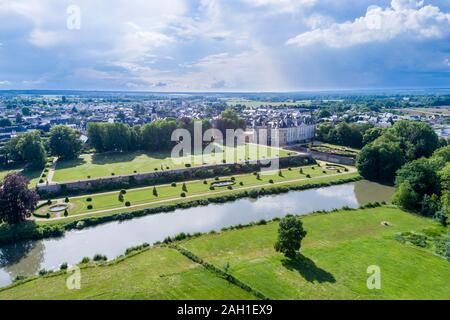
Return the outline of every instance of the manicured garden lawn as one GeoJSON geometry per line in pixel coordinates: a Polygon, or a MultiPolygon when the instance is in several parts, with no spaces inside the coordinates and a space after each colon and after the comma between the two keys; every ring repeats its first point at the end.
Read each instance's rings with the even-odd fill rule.
{"type": "Polygon", "coordinates": [[[165,248],[155,248],[108,266],[99,266],[85,269],[81,269],[81,290],[68,290],[66,286],[66,275],[38,279],[4,292],[0,292],[0,299],[253,299],[252,295],[216,276],[199,265],[190,261],[173,249],[165,248]]]}
{"type": "MultiPolygon", "coordinates": [[[[297,185],[311,183],[335,181],[340,179],[358,176],[351,167],[348,168],[354,172],[344,172],[342,168],[339,175],[336,170],[327,170],[322,162],[322,168],[317,165],[300,167],[304,173],[300,173],[300,168],[283,169],[280,176],[278,171],[273,171],[270,175],[260,174],[259,180],[255,174],[234,175],[235,183],[232,190],[228,190],[227,187],[217,187],[213,190],[210,190],[211,183],[217,182],[213,178],[201,180],[186,182],[186,196],[204,195],[205,198],[224,192],[229,193],[264,185],[269,185],[264,187],[270,187],[270,179],[273,180],[275,186],[280,186],[280,182],[286,184],[293,183],[297,185]],[[308,174],[311,178],[306,178],[308,174]]],[[[183,183],[178,182],[174,188],[169,184],[156,186],[157,196],[153,195],[153,187],[130,189],[124,195],[124,202],[119,202],[119,190],[114,192],[70,198],[68,213],[72,215],[103,210],[118,208],[124,208],[128,200],[132,206],[162,202],[167,204],[171,199],[176,200],[181,198],[182,188],[183,183]],[[92,209],[87,209],[90,204],[92,209]],[[92,201],[87,201],[89,197],[92,201]]],[[[38,209],[38,214],[46,214],[48,211],[48,206],[38,209]]],[[[221,181],[230,180],[232,176],[219,178],[221,181]]],[[[57,202],[62,203],[64,199],[59,199],[57,202]]]]}
{"type": "Polygon", "coordinates": [[[0,181],[3,181],[4,178],[7,174],[21,171],[21,174],[28,178],[30,182],[28,187],[35,187],[37,184],[39,180],[42,170],[22,170],[22,167],[17,167],[19,168],[14,168],[2,170],[0,170],[0,181]]]}
{"type": "MultiPolygon", "coordinates": [[[[423,249],[399,243],[393,238],[397,232],[439,228],[436,222],[404,212],[394,207],[380,207],[371,209],[344,211],[306,216],[301,218],[308,233],[302,245],[301,256],[291,261],[274,251],[273,245],[277,236],[278,222],[271,222],[267,224],[202,236],[182,241],[177,244],[221,269],[228,263],[230,273],[248,285],[272,299],[450,299],[450,262],[423,249]],[[375,264],[381,268],[381,290],[370,290],[366,287],[367,267],[375,264]],[[387,221],[389,226],[382,225],[381,221],[387,221]]],[[[34,280],[5,290],[0,291],[0,299],[33,299],[37,298],[60,299],[215,299],[240,299],[251,298],[246,292],[225,282],[220,278],[183,257],[180,253],[168,248],[155,247],[110,266],[99,266],[82,269],[82,290],[65,289],[66,274],[34,280]]]]}
{"type": "Polygon", "coordinates": [[[249,152],[249,144],[235,148],[231,148],[223,147],[222,152],[217,152],[214,154],[187,156],[182,158],[172,159],[170,152],[152,153],[133,152],[127,153],[83,154],[76,160],[58,162],[53,181],[58,182],[81,180],[92,178],[107,177],[113,174],[118,175],[124,175],[136,173],[141,173],[165,170],[169,169],[184,168],[186,163],[195,166],[199,166],[205,164],[218,164],[222,163],[224,158],[229,162],[238,162],[248,160],[255,160],[263,158],[282,157],[288,156],[292,151],[267,147],[258,144],[256,152],[249,152]]]}

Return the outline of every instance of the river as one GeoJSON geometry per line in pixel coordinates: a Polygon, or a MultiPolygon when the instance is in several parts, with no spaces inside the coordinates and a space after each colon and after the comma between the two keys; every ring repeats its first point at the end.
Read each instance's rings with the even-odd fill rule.
{"type": "Polygon", "coordinates": [[[58,269],[61,263],[66,262],[70,265],[77,263],[85,256],[92,258],[96,253],[104,254],[110,259],[114,258],[123,253],[129,247],[139,245],[146,242],[151,244],[182,232],[188,233],[217,231],[225,227],[240,224],[245,224],[263,219],[269,220],[278,217],[282,217],[289,213],[303,215],[319,210],[329,210],[345,206],[354,207],[377,201],[389,201],[394,190],[393,188],[362,180],[358,182],[301,191],[293,191],[283,194],[263,197],[256,199],[243,199],[223,204],[212,204],[208,206],[177,210],[169,213],[152,215],[121,222],[112,222],[81,230],[67,231],[63,237],[32,241],[23,241],[10,245],[0,247],[0,286],[8,285],[17,275],[35,275],[42,269],[58,269]]]}

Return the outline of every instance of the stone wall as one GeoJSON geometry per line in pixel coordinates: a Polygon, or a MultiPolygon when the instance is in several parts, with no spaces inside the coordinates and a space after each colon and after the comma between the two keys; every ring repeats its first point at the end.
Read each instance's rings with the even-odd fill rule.
{"type": "MultiPolygon", "coordinates": [[[[141,181],[163,176],[167,176],[187,173],[193,174],[197,171],[202,170],[212,170],[222,168],[230,167],[235,165],[235,163],[230,163],[226,164],[206,165],[201,166],[152,172],[127,175],[122,175],[90,179],[75,181],[56,183],[45,185],[41,184],[37,186],[37,191],[40,193],[50,193],[54,194],[59,193],[64,189],[69,192],[72,191],[95,189],[122,182],[129,182],[130,180],[141,181]]],[[[305,159],[311,159],[310,154],[299,154],[293,156],[266,160],[261,164],[266,164],[270,161],[275,160],[279,160],[280,164],[282,165],[292,160],[305,159]]],[[[256,164],[261,165],[260,161],[249,161],[243,162],[240,164],[256,164]]]]}
{"type": "Polygon", "coordinates": [[[325,153],[314,151],[310,151],[311,156],[315,159],[318,160],[345,165],[355,165],[356,161],[355,158],[341,156],[333,154],[325,153]]]}

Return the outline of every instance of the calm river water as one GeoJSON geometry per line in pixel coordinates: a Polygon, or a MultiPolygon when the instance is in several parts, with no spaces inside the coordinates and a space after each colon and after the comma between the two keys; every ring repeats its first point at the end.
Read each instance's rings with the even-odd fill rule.
{"type": "Polygon", "coordinates": [[[237,201],[218,205],[214,204],[203,207],[179,210],[165,214],[151,215],[122,222],[112,222],[79,231],[66,232],[64,237],[34,241],[23,241],[15,244],[0,247],[0,287],[9,284],[16,275],[32,275],[43,269],[58,269],[61,263],[66,262],[70,265],[77,263],[85,256],[91,257],[98,253],[104,254],[110,259],[124,253],[127,248],[146,242],[150,244],[181,232],[190,233],[211,231],[238,224],[245,224],[263,219],[268,220],[277,217],[282,217],[289,213],[298,214],[305,214],[318,210],[329,210],[345,206],[354,207],[372,202],[389,201],[393,192],[393,188],[366,181],[359,182],[302,191],[295,191],[284,194],[263,197],[258,199],[241,199],[237,201]]]}

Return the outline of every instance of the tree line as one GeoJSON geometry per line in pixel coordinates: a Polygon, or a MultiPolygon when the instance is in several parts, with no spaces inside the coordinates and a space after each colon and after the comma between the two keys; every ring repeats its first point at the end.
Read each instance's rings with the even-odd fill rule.
{"type": "Polygon", "coordinates": [[[362,148],[366,144],[372,141],[380,135],[383,129],[379,128],[375,128],[372,124],[347,123],[343,122],[335,126],[331,123],[325,123],[319,126],[316,131],[316,137],[319,141],[355,148],[362,148]]]}
{"type": "MultiPolygon", "coordinates": [[[[170,119],[157,120],[142,126],[132,126],[122,123],[88,123],[87,132],[90,144],[98,152],[106,152],[111,151],[124,152],[136,150],[143,150],[151,152],[156,151],[167,151],[174,147],[177,141],[171,141],[171,137],[174,130],[179,129],[187,129],[194,137],[194,121],[201,121],[203,132],[213,127],[211,123],[208,119],[199,120],[195,120],[188,118],[170,119]]],[[[226,129],[245,129],[245,121],[239,117],[235,110],[231,109],[226,109],[214,122],[214,126],[225,136],[226,129]]]]}
{"type": "Polygon", "coordinates": [[[75,130],[67,126],[59,125],[51,128],[48,137],[43,137],[40,131],[32,131],[20,134],[10,139],[0,151],[0,165],[4,167],[16,164],[23,164],[32,169],[43,169],[47,160],[47,154],[53,155],[63,159],[72,159],[78,157],[82,150],[83,144],[79,138],[80,134],[75,130]]]}
{"type": "Polygon", "coordinates": [[[426,216],[435,217],[445,225],[450,211],[449,201],[450,161],[450,147],[445,140],[440,140],[431,127],[427,123],[408,121],[396,122],[391,128],[384,130],[380,136],[363,147],[357,158],[357,167],[361,176],[369,180],[385,183],[395,183],[397,189],[394,198],[394,202],[404,209],[420,213],[426,216]]]}

